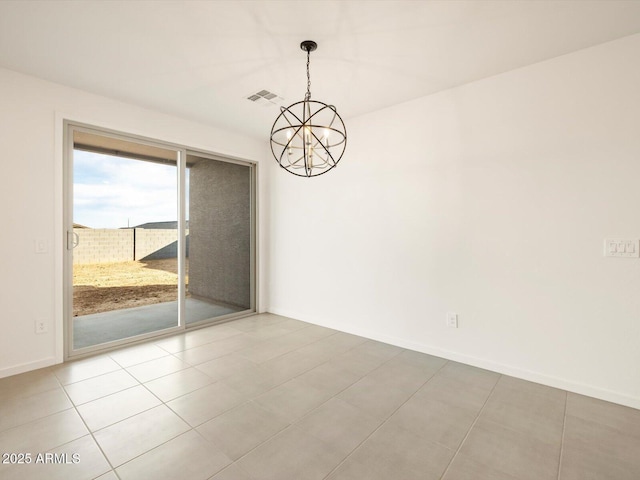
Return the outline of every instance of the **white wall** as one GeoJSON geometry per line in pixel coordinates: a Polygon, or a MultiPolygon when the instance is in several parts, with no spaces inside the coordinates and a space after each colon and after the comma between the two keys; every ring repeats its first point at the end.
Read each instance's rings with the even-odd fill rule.
{"type": "MultiPolygon", "coordinates": [[[[62,358],[62,137],[62,120],[68,119],[171,142],[194,148],[256,161],[267,158],[269,148],[265,143],[226,131],[163,114],[5,70],[0,68],[0,138],[2,174],[0,180],[0,203],[2,210],[2,230],[0,244],[0,377],[52,364],[62,358]],[[34,335],[35,318],[44,318],[50,323],[48,334],[34,335]],[[47,254],[34,254],[34,239],[44,239],[50,248],[47,254]]],[[[266,168],[260,168],[259,191],[263,198],[267,195],[266,168]]],[[[262,310],[266,307],[266,289],[262,288],[259,300],[262,310]]],[[[260,228],[264,232],[267,218],[263,210],[260,228]]],[[[261,263],[260,272],[263,276],[265,271],[261,263]]]]}
{"type": "Polygon", "coordinates": [[[300,319],[640,408],[640,259],[603,258],[603,240],[609,235],[640,236],[640,37],[635,35],[346,121],[349,137],[346,155],[335,171],[314,179],[301,179],[274,168],[272,179],[270,238],[270,310],[300,319]],[[460,329],[449,329],[444,325],[447,310],[459,313],[460,329]]]}

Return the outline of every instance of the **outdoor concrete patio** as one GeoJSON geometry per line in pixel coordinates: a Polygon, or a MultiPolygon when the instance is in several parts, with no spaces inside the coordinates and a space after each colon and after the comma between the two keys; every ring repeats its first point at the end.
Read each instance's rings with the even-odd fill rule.
{"type": "MultiPolygon", "coordinates": [[[[73,321],[74,343],[74,350],[113,341],[119,340],[176,326],[178,319],[178,308],[177,301],[163,303],[75,317],[73,321]]],[[[234,307],[227,305],[220,305],[193,298],[187,298],[185,308],[187,325],[235,312],[242,311],[240,307],[234,307]]]]}

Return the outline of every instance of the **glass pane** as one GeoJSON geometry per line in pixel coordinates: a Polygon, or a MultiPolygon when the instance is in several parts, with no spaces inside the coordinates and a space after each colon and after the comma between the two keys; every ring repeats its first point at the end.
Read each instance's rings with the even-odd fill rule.
{"type": "Polygon", "coordinates": [[[251,167],[187,155],[187,243],[188,269],[186,308],[186,321],[187,325],[237,312],[251,309],[251,167]]]}
{"type": "Polygon", "coordinates": [[[178,326],[177,213],[177,177],[176,152],[148,149],[146,157],[139,152],[144,146],[120,140],[114,140],[118,147],[110,153],[108,137],[96,137],[104,144],[89,151],[74,136],[73,169],[73,232],[76,246],[73,250],[73,350],[178,326]]]}

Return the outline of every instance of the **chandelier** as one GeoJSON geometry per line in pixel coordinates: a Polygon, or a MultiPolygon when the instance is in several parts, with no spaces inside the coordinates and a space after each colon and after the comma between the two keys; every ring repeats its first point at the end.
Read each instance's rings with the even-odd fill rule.
{"type": "Polygon", "coordinates": [[[333,105],[328,105],[322,102],[311,100],[311,85],[309,69],[310,61],[310,52],[316,50],[317,45],[315,41],[305,40],[300,45],[301,49],[307,52],[307,90],[303,101],[296,102],[288,107],[281,107],[281,112],[276,119],[271,130],[271,150],[278,164],[287,171],[297,176],[310,177],[321,175],[334,168],[343,156],[346,146],[347,135],[344,123],[333,105]]]}

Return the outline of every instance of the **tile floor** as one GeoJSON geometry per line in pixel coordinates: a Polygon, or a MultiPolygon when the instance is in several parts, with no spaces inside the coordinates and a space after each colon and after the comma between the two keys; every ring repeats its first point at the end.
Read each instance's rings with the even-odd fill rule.
{"type": "Polygon", "coordinates": [[[0,380],[0,453],[31,453],[31,464],[0,464],[0,479],[84,479],[295,480],[316,479],[339,480],[413,479],[474,480],[636,480],[640,478],[640,411],[604,402],[275,315],[263,314],[82,360],[0,380]],[[36,455],[51,452],[48,464],[36,455]]]}

